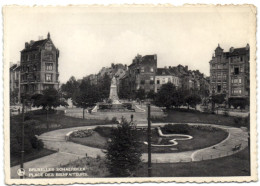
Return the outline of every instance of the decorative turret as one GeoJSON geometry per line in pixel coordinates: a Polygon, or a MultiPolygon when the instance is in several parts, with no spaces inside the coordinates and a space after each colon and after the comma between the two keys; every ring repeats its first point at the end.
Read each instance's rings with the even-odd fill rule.
{"type": "Polygon", "coordinates": [[[47,38],[48,39],[50,39],[50,33],[48,31],[47,38]]]}

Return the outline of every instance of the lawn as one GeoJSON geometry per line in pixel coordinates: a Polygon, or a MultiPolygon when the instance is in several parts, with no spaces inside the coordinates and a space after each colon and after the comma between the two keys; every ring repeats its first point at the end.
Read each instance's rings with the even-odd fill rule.
{"type": "MultiPolygon", "coordinates": [[[[28,115],[24,118],[28,117],[31,121],[29,122],[34,122],[35,130],[37,135],[53,130],[67,128],[85,126],[98,125],[109,124],[113,123],[109,120],[89,119],[76,118],[67,116],[66,116],[63,111],[57,111],[56,113],[50,114],[49,113],[48,118],[47,120],[46,115],[42,114],[36,114],[32,111],[26,114],[28,115]],[[49,131],[47,128],[47,122],[49,126],[49,131]]],[[[12,121],[17,122],[21,121],[22,117],[21,115],[11,116],[11,123],[12,125],[12,121]]]]}
{"type": "MultiPolygon", "coordinates": [[[[219,129],[213,128],[216,130],[210,131],[208,127],[202,127],[198,128],[194,126],[180,125],[180,127],[184,127],[189,129],[186,134],[191,135],[193,138],[189,140],[178,140],[178,145],[170,147],[152,147],[152,153],[156,153],[180,152],[204,148],[214,145],[224,140],[229,135],[226,131],[219,129]]],[[[80,144],[97,148],[105,149],[110,133],[112,129],[111,127],[97,127],[91,136],[80,138],[71,138],[71,141],[80,144]]],[[[173,139],[173,137],[165,138],[158,135],[157,129],[152,129],[152,144],[169,145],[169,140],[173,139]]],[[[141,146],[141,152],[147,152],[147,146],[142,142],[147,141],[147,130],[137,130],[137,137],[140,142],[141,146]]],[[[178,132],[175,134],[183,134],[178,132]]],[[[163,132],[165,127],[162,127],[163,132]]]]}
{"type": "Polygon", "coordinates": [[[198,111],[191,110],[189,111],[186,109],[176,109],[174,110],[169,110],[164,113],[166,113],[166,117],[162,117],[152,116],[151,118],[152,122],[156,123],[161,122],[185,123],[196,123],[215,124],[231,126],[238,127],[244,126],[242,127],[248,127],[249,123],[247,119],[238,117],[231,116],[217,115],[218,114],[205,113],[198,111]]]}
{"type": "MultiPolygon", "coordinates": [[[[46,149],[44,148],[40,150],[35,150],[30,153],[25,154],[24,158],[24,162],[32,161],[32,160],[40,158],[57,152],[57,151],[46,149]]],[[[13,166],[19,165],[21,161],[21,156],[11,156],[11,161],[10,159],[11,164],[11,168],[13,166]]]]}
{"type": "MultiPolygon", "coordinates": [[[[248,148],[247,148],[233,155],[217,159],[197,162],[181,163],[162,163],[152,164],[152,177],[191,177],[222,176],[249,176],[250,174],[249,157],[248,152],[248,148]]],[[[86,169],[87,177],[109,177],[109,173],[105,165],[105,159],[99,157],[95,158],[85,157],[87,158],[79,159],[61,167],[82,167],[86,169]]],[[[135,176],[138,177],[148,177],[147,170],[147,163],[142,163],[140,168],[136,171],[135,176]]]]}
{"type": "MultiPolygon", "coordinates": [[[[211,160],[207,160],[198,162],[182,163],[164,163],[152,164],[152,177],[183,177],[216,176],[250,176],[250,170],[248,148],[245,149],[233,155],[217,159],[211,160]]],[[[147,170],[147,164],[143,162],[142,167],[135,173],[139,177],[148,177],[147,170]]]]}

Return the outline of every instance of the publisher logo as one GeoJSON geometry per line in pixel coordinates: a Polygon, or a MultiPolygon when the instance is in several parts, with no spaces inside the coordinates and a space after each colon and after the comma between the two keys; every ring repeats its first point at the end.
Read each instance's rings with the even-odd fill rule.
{"type": "Polygon", "coordinates": [[[19,168],[17,171],[18,176],[24,176],[25,174],[25,170],[23,168],[19,168]]]}

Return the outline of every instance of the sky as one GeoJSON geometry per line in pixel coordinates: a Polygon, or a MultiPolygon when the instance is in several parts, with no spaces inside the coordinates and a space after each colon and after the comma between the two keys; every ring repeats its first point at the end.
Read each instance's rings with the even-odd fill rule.
{"type": "Polygon", "coordinates": [[[66,82],[72,75],[78,78],[91,74],[98,73],[101,68],[110,66],[113,63],[121,63],[130,65],[133,58],[138,54],[143,55],[157,54],[157,63],[158,67],[175,66],[179,64],[186,65],[192,70],[199,70],[206,75],[209,75],[209,62],[215,49],[219,44],[227,52],[232,45],[234,48],[245,47],[247,43],[252,44],[249,36],[252,32],[252,22],[250,22],[250,8],[246,7],[228,8],[205,7],[197,8],[167,8],[159,7],[155,8],[133,7],[120,8],[116,7],[111,8],[105,7],[101,8],[79,7],[62,8],[52,7],[44,7],[24,8],[14,7],[4,9],[4,22],[5,62],[14,63],[20,60],[20,52],[24,47],[25,42],[32,40],[37,41],[41,35],[45,39],[49,31],[54,44],[60,51],[59,65],[60,81],[62,83],[66,82]]]}

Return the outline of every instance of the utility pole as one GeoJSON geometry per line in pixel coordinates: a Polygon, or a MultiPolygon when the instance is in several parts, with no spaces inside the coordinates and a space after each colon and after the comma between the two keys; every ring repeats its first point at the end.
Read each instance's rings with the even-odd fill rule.
{"type": "Polygon", "coordinates": [[[148,119],[147,117],[148,121],[148,130],[147,128],[148,135],[147,133],[148,137],[148,177],[151,177],[152,176],[152,172],[151,157],[151,128],[150,113],[150,105],[149,103],[147,104],[148,110],[148,119]]]}
{"type": "MultiPolygon", "coordinates": [[[[26,100],[25,96],[24,96],[22,108],[22,140],[21,155],[21,161],[20,168],[23,169],[24,167],[24,121],[25,115],[24,117],[25,102],[25,98],[26,100]]],[[[20,176],[20,179],[23,179],[23,176],[20,176]]]]}

